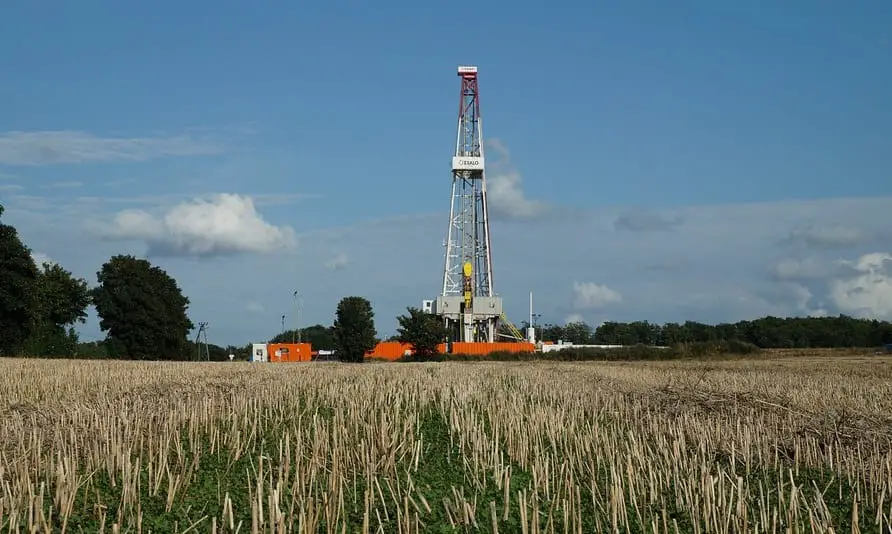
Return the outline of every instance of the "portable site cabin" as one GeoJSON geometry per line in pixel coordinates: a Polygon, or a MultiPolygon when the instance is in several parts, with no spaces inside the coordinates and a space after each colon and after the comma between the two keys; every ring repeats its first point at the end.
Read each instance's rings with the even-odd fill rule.
{"type": "Polygon", "coordinates": [[[277,363],[292,362],[307,362],[312,361],[312,347],[310,343],[254,343],[252,346],[251,362],[277,363]]]}
{"type": "Polygon", "coordinates": [[[274,363],[283,362],[307,362],[312,361],[312,348],[310,343],[288,343],[272,344],[268,344],[269,361],[274,363]]]}
{"type": "Polygon", "coordinates": [[[260,344],[256,343],[252,345],[252,352],[250,360],[252,362],[268,362],[269,360],[268,349],[267,344],[260,344]]]}

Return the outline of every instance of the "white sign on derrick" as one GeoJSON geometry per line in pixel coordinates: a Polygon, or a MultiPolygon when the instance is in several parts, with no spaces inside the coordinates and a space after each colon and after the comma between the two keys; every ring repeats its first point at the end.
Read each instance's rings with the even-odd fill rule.
{"type": "Polygon", "coordinates": [[[477,156],[456,156],[452,158],[452,171],[461,170],[484,170],[484,158],[477,156]]]}

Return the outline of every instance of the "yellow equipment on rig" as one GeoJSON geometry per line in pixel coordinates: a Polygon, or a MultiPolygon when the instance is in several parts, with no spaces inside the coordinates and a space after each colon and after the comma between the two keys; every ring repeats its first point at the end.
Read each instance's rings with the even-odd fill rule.
{"type": "Polygon", "coordinates": [[[463,270],[464,278],[463,282],[464,300],[465,308],[470,310],[472,301],[472,295],[473,281],[472,277],[473,271],[473,265],[469,262],[465,262],[463,265],[463,270]]]}

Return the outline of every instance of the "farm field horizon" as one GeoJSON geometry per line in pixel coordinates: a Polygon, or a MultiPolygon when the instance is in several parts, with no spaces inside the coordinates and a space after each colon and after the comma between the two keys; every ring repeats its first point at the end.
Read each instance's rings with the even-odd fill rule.
{"type": "Polygon", "coordinates": [[[892,357],[864,351],[769,351],[753,358],[643,362],[549,362],[333,363],[279,364],[0,359],[0,531],[135,532],[613,532],[889,532],[892,519],[892,357]]]}

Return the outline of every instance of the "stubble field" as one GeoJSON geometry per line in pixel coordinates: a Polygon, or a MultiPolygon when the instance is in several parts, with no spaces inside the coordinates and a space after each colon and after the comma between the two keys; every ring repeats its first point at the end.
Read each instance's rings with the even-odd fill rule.
{"type": "Polygon", "coordinates": [[[618,363],[327,364],[161,363],[0,360],[0,531],[137,532],[576,532],[889,532],[892,515],[892,360],[882,357],[836,359],[804,358],[730,362],[618,363]]]}

